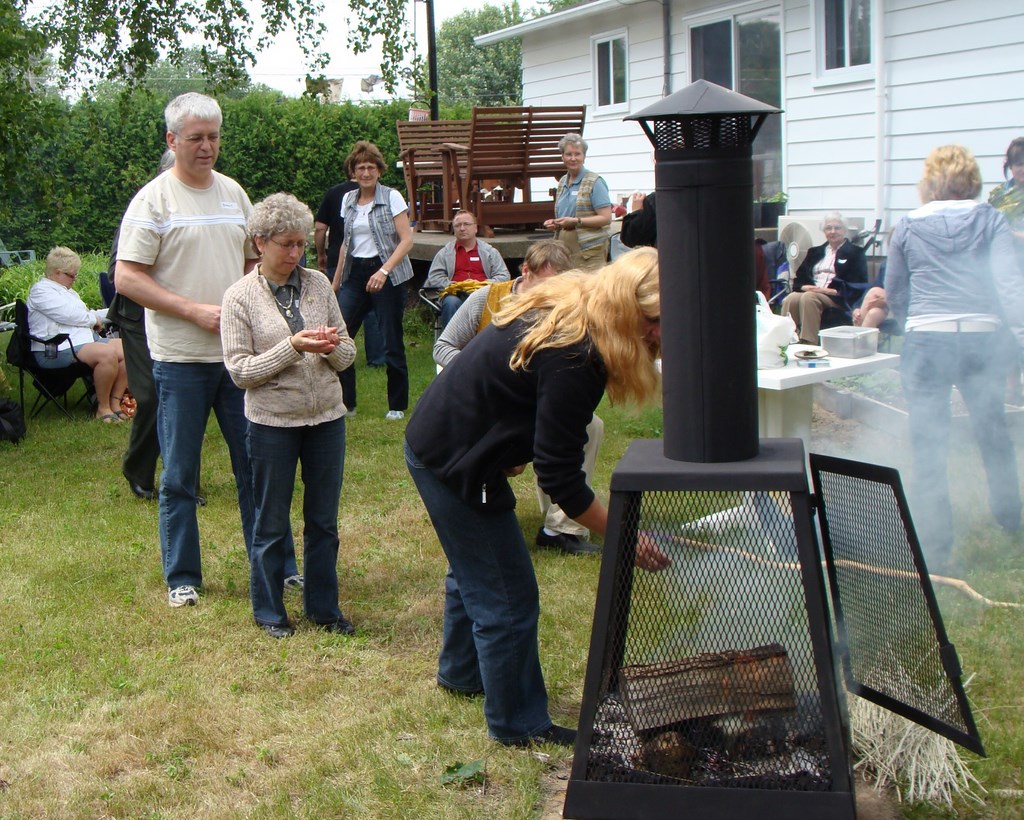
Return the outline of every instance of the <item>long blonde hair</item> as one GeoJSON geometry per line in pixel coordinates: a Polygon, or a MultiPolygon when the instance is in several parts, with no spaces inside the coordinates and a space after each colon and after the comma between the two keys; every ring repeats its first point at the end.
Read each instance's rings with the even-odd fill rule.
{"type": "Polygon", "coordinates": [[[509,360],[511,369],[528,369],[533,356],[541,349],[568,347],[589,337],[604,362],[608,374],[607,393],[612,402],[629,401],[641,403],[652,398],[658,389],[658,376],[653,363],[660,353],[660,345],[645,340],[646,321],[660,320],[659,272],[657,250],[645,247],[629,251],[596,273],[569,272],[546,280],[524,293],[510,298],[493,320],[496,325],[504,326],[521,317],[526,327],[509,360]]]}

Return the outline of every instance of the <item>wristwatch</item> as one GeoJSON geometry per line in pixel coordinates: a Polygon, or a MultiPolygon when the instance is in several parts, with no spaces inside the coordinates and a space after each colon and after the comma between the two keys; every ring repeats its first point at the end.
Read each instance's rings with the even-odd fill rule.
{"type": "Polygon", "coordinates": [[[382,267],[378,270],[381,272],[385,275],[386,278],[390,277],[389,276],[391,271],[383,267],[382,267]]]}

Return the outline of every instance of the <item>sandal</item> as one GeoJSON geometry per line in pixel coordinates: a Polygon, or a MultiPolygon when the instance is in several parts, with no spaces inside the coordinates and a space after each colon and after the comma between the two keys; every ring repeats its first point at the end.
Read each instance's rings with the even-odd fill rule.
{"type": "Polygon", "coordinates": [[[121,423],[122,419],[117,413],[108,413],[95,417],[95,420],[103,422],[107,424],[116,423],[121,423]]]}

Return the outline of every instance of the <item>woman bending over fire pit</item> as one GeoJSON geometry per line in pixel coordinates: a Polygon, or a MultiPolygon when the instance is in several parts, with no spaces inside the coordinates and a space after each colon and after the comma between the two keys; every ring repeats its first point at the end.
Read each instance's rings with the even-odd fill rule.
{"type": "MultiPolygon", "coordinates": [[[[650,401],[659,383],[654,363],[660,351],[660,312],[657,252],[647,247],[629,252],[595,274],[566,273],[510,299],[489,325],[454,359],[424,392],[406,429],[406,462],[449,562],[442,643],[437,680],[441,688],[466,695],[485,694],[484,711],[490,735],[500,743],[515,747],[544,742],[572,746],[576,732],[551,723],[538,646],[539,593],[530,554],[514,511],[516,497],[507,479],[532,461],[539,486],[572,518],[602,536],[607,528],[607,510],[588,486],[582,464],[587,425],[606,390],[613,401],[650,401]]],[[[669,560],[653,543],[640,538],[636,565],[649,569],[664,569],[669,560]]]]}

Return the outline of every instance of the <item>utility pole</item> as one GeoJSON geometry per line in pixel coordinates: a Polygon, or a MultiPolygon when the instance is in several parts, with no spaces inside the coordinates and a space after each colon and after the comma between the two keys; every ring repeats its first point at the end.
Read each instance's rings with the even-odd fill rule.
{"type": "Polygon", "coordinates": [[[434,0],[425,0],[427,16],[428,58],[428,76],[430,96],[429,104],[431,120],[439,120],[439,105],[435,27],[434,10],[434,0]]]}

